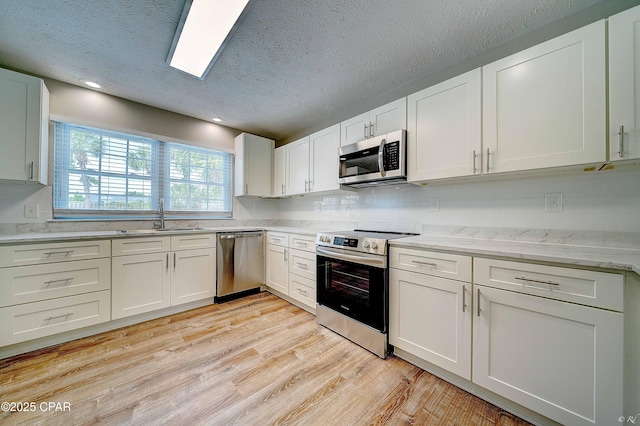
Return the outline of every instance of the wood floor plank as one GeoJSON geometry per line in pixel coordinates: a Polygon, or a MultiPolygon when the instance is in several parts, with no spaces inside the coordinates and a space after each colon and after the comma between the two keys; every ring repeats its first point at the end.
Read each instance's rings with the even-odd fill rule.
{"type": "Polygon", "coordinates": [[[523,425],[527,423],[394,356],[383,360],[331,331],[316,324],[313,315],[269,293],[261,293],[241,299],[204,307],[1,360],[0,365],[0,401],[71,403],[71,411],[50,411],[0,412],[0,425],[176,425],[406,425],[523,425]]]}

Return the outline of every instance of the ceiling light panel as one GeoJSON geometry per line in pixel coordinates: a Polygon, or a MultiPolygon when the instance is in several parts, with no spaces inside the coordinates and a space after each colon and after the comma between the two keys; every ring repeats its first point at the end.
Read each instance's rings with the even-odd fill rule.
{"type": "Polygon", "coordinates": [[[217,58],[235,29],[247,5],[250,0],[187,0],[178,30],[174,39],[173,48],[169,56],[169,65],[203,80],[208,70],[217,58]]]}

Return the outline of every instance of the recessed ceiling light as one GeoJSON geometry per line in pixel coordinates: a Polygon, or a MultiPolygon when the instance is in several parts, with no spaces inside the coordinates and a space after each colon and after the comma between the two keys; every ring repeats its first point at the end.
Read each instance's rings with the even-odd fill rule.
{"type": "Polygon", "coordinates": [[[175,68],[197,77],[203,79],[221,52],[240,22],[249,0],[187,0],[177,29],[167,61],[171,67],[175,68]]]}
{"type": "Polygon", "coordinates": [[[222,122],[222,119],[217,117],[212,118],[212,121],[217,122],[217,123],[222,122]]]}
{"type": "Polygon", "coordinates": [[[84,84],[92,88],[99,89],[103,87],[99,84],[95,82],[91,81],[84,81],[84,84]]]}

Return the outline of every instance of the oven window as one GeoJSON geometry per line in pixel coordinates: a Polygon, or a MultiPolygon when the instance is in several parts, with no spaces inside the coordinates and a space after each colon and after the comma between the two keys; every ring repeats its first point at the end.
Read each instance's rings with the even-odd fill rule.
{"type": "Polygon", "coordinates": [[[386,270],[318,256],[318,303],[330,308],[379,330],[386,331],[386,319],[388,285],[387,284],[386,270]]]}

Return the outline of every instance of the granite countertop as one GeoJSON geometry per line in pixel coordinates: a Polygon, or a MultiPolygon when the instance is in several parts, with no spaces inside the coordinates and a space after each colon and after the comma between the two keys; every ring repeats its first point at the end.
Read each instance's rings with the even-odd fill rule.
{"type": "Polygon", "coordinates": [[[558,263],[573,266],[593,267],[626,271],[631,271],[640,274],[640,245],[631,244],[628,237],[624,235],[620,239],[620,247],[615,247],[615,242],[611,241],[600,244],[600,240],[607,241],[590,235],[584,238],[542,238],[542,241],[536,241],[532,238],[523,238],[488,235],[477,236],[468,233],[462,236],[454,235],[424,235],[395,239],[390,242],[391,246],[397,246],[445,251],[471,255],[495,256],[520,260],[528,260],[558,263]],[[633,248],[628,246],[634,246],[639,248],[633,248]]]}

